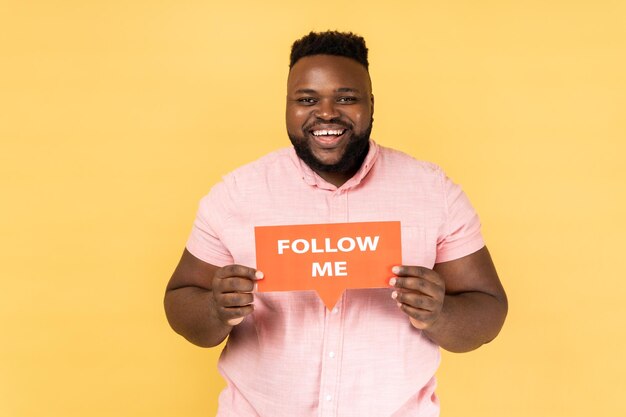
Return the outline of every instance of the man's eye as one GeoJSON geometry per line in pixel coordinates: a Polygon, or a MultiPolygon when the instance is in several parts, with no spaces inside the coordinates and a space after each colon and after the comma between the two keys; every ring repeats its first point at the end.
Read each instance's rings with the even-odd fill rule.
{"type": "Polygon", "coordinates": [[[317,101],[316,99],[307,97],[303,97],[305,98],[299,98],[297,101],[302,104],[309,105],[315,104],[317,101]]]}
{"type": "Polygon", "coordinates": [[[338,100],[339,103],[352,103],[357,101],[357,98],[355,97],[340,97],[338,100]]]}

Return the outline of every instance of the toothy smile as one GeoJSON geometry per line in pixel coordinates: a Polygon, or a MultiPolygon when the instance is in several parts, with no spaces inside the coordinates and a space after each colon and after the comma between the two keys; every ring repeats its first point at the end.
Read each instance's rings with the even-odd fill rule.
{"type": "Polygon", "coordinates": [[[338,136],[342,135],[345,131],[345,129],[337,129],[333,130],[313,130],[312,133],[315,136],[338,136]]]}

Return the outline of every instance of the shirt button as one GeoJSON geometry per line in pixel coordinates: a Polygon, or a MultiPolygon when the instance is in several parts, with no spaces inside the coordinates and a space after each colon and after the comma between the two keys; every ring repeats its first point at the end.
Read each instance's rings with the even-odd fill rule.
{"type": "Polygon", "coordinates": [[[326,401],[329,402],[332,400],[332,396],[329,394],[327,394],[325,398],[326,401]]]}
{"type": "Polygon", "coordinates": [[[331,351],[330,353],[329,351],[329,356],[330,358],[334,358],[335,356],[335,352],[331,351]]]}
{"type": "Polygon", "coordinates": [[[336,308],[333,308],[332,312],[333,314],[337,314],[338,312],[338,308],[334,307],[336,308]]]}

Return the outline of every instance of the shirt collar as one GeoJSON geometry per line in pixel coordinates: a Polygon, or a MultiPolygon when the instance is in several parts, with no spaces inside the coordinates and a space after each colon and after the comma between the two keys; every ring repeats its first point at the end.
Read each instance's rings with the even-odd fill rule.
{"type": "Polygon", "coordinates": [[[361,166],[354,176],[344,183],[341,187],[337,187],[333,184],[329,183],[322,178],[297,156],[294,148],[292,147],[290,151],[290,157],[297,167],[303,181],[309,185],[320,188],[334,191],[340,189],[346,190],[357,186],[367,175],[376,161],[379,154],[379,147],[374,141],[370,139],[370,144],[368,152],[361,166]]]}

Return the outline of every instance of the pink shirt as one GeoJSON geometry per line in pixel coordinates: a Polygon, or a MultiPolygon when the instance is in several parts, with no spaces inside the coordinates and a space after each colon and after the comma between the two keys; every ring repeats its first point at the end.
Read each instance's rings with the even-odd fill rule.
{"type": "MultiPolygon", "coordinates": [[[[439,416],[434,375],[440,361],[439,348],[412,326],[391,297],[391,289],[346,290],[333,310],[329,312],[314,291],[261,293],[255,295],[255,312],[233,329],[217,366],[228,384],[219,397],[218,416],[292,417],[439,416]]],[[[375,221],[401,221],[403,264],[431,267],[436,263],[456,259],[472,253],[484,246],[478,218],[464,193],[434,164],[418,161],[400,152],[372,144],[359,173],[339,188],[327,183],[299,159],[292,148],[276,151],[225,176],[201,202],[187,248],[197,258],[218,266],[234,263],[255,267],[254,226],[375,221]]]]}

